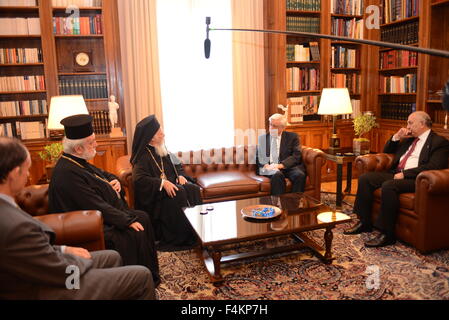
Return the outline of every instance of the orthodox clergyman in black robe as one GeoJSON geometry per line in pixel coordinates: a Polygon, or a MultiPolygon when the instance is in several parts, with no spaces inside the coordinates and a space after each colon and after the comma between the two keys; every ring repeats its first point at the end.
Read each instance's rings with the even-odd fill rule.
{"type": "Polygon", "coordinates": [[[130,209],[124,199],[124,193],[116,176],[100,169],[88,163],[96,154],[96,143],[92,128],[90,115],[77,115],[61,120],[65,127],[66,136],[63,142],[64,152],[54,168],[49,187],[49,206],[50,212],[64,212],[78,210],[100,210],[104,221],[104,235],[106,248],[115,250],[119,252],[125,265],[142,265],[148,267],[151,271],[156,286],[160,283],[159,269],[152,225],[150,220],[145,212],[130,209]]]}
{"type": "Polygon", "coordinates": [[[160,250],[167,250],[186,249],[196,244],[196,236],[194,231],[183,212],[183,208],[197,205],[202,203],[199,185],[194,184],[194,180],[186,175],[179,160],[175,155],[169,153],[165,147],[163,130],[153,114],[137,124],[133,140],[131,162],[133,166],[133,176],[135,195],[135,208],[146,211],[151,218],[160,250]]]}

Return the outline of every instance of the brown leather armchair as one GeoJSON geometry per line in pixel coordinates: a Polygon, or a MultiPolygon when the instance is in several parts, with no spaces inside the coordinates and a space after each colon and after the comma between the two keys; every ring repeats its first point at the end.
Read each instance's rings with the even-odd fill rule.
{"type": "Polygon", "coordinates": [[[56,235],[55,244],[82,247],[90,251],[101,250],[105,249],[103,229],[103,220],[100,212],[91,210],[69,212],[65,213],[48,214],[48,184],[43,185],[31,185],[24,188],[15,198],[16,202],[23,210],[51,227],[55,231],[56,235]]]}
{"type": "MultiPolygon", "coordinates": [[[[422,172],[417,176],[415,193],[404,193],[399,196],[400,208],[396,228],[396,234],[397,238],[411,245],[423,253],[445,248],[449,248],[449,234],[448,230],[449,224],[448,204],[449,190],[449,169],[431,170],[422,172]]],[[[393,159],[393,154],[378,153],[380,154],[370,154],[357,157],[355,161],[356,167],[360,174],[371,171],[384,171],[390,169],[393,159]]],[[[374,192],[375,200],[373,206],[373,220],[374,222],[379,212],[380,204],[380,188],[374,192]]]]}
{"type": "MultiPolygon", "coordinates": [[[[183,168],[188,175],[196,179],[201,188],[203,202],[207,203],[269,195],[271,190],[269,178],[256,175],[256,166],[255,161],[256,145],[249,146],[236,146],[229,148],[223,148],[193,151],[177,154],[183,163],[183,168]]],[[[305,192],[318,199],[320,198],[321,178],[321,170],[326,161],[322,150],[302,146],[301,150],[307,173],[305,192]]],[[[130,155],[120,157],[117,161],[116,170],[122,185],[125,189],[130,206],[134,205],[134,196],[132,176],[132,167],[130,163],[130,155]]],[[[291,190],[291,182],[286,179],[286,188],[287,192],[291,190]]]]}

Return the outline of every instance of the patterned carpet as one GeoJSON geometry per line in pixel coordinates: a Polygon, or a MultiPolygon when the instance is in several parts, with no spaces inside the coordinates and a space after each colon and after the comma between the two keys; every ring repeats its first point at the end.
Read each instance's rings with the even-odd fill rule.
{"type": "MultiPolygon", "coordinates": [[[[294,253],[261,258],[225,265],[222,270],[225,280],[222,286],[216,287],[210,283],[208,274],[194,250],[159,253],[162,282],[157,291],[160,300],[210,300],[239,299],[284,300],[310,299],[319,300],[325,299],[338,300],[361,299],[365,300],[420,299],[449,299],[449,250],[444,250],[425,256],[405,244],[398,242],[394,245],[382,248],[364,248],[363,241],[373,236],[367,233],[360,235],[346,236],[341,233],[348,226],[344,224],[335,227],[332,251],[335,259],[332,265],[325,265],[306,249],[294,253]]],[[[260,247],[284,245],[291,240],[287,236],[270,240],[247,242],[240,247],[238,251],[249,250],[260,247]]],[[[323,231],[315,231],[308,234],[322,244],[323,231]]],[[[333,202],[333,197],[324,193],[321,200],[328,204],[333,202]]],[[[343,209],[344,213],[352,214],[352,206],[346,204],[343,209]]]]}

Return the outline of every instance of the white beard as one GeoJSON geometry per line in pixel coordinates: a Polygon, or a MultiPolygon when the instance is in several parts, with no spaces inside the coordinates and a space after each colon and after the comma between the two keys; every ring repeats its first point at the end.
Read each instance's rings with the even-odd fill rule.
{"type": "Polygon", "coordinates": [[[161,145],[154,146],[156,152],[160,157],[164,157],[168,155],[168,151],[165,146],[164,144],[159,144],[161,145]]]}
{"type": "Polygon", "coordinates": [[[92,152],[84,151],[82,155],[79,157],[86,160],[87,161],[91,160],[92,159],[96,156],[96,150],[92,150],[92,152]]]}

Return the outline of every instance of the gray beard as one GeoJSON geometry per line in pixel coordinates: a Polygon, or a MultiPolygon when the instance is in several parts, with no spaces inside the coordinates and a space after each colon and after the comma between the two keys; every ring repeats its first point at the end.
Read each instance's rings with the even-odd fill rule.
{"type": "Polygon", "coordinates": [[[168,155],[168,151],[165,146],[164,144],[160,144],[162,145],[154,146],[156,152],[160,157],[164,157],[168,155]]]}

